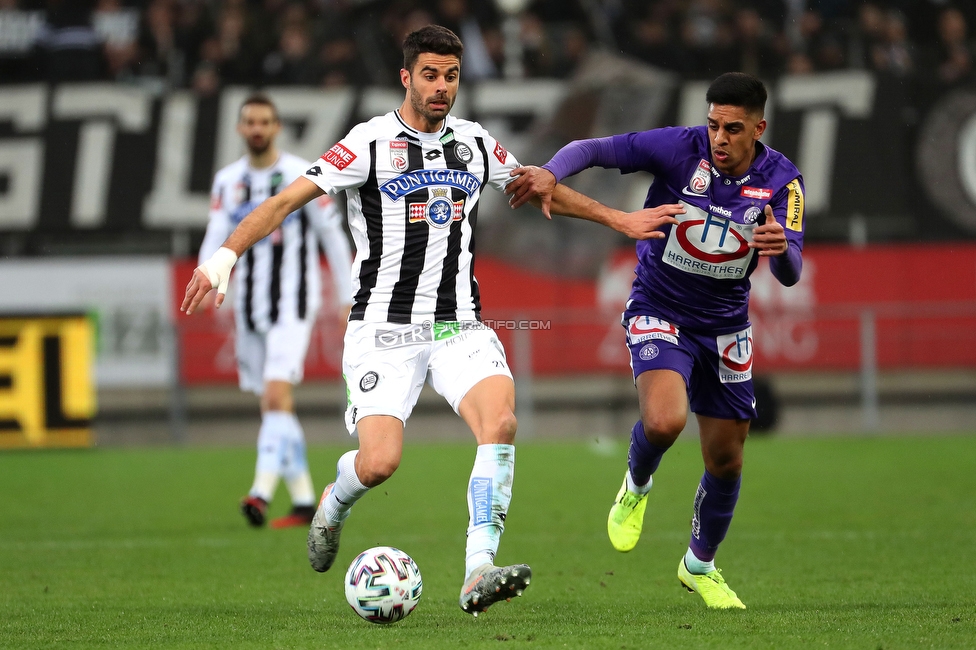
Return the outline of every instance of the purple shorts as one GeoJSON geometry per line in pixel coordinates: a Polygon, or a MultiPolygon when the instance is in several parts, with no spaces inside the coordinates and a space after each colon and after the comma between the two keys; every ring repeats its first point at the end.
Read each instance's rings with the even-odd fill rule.
{"type": "Polygon", "coordinates": [[[756,415],[752,376],[753,342],[751,325],[747,325],[740,331],[722,334],[681,329],[675,325],[637,310],[628,309],[623,319],[634,377],[648,370],[669,369],[679,373],[685,379],[691,411],[699,415],[724,419],[754,419],[756,415]]]}

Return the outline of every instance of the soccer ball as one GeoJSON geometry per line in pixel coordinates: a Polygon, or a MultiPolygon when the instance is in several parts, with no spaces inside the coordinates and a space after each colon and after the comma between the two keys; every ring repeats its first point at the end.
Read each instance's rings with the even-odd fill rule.
{"type": "Polygon", "coordinates": [[[374,547],[360,553],[353,561],[347,570],[344,583],[346,600],[355,612],[366,621],[379,624],[389,624],[403,619],[414,610],[420,599],[423,585],[420,571],[413,559],[401,550],[391,547],[374,547]]]}

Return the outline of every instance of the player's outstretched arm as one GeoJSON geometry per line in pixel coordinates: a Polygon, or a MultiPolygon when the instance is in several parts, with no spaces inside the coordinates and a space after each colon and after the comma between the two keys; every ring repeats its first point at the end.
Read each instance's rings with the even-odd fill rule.
{"type": "Polygon", "coordinates": [[[613,229],[633,239],[642,240],[666,237],[665,233],[659,230],[663,225],[679,223],[674,215],[686,212],[681,204],[669,204],[628,213],[608,207],[564,185],[557,184],[552,192],[551,213],[595,222],[613,229]]]}
{"type": "Polygon", "coordinates": [[[214,303],[217,308],[222,304],[227,287],[231,270],[242,253],[275,230],[289,214],[325,192],[308,179],[300,177],[279,194],[268,198],[255,208],[235,229],[217,252],[209,259],[195,269],[186,289],[181,311],[191,314],[210,291],[216,287],[218,294],[214,303]]]}

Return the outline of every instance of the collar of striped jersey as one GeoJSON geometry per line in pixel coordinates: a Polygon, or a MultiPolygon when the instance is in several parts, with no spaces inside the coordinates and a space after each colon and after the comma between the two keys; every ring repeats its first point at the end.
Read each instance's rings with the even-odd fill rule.
{"type": "Polygon", "coordinates": [[[421,132],[410,126],[401,116],[399,109],[393,111],[395,117],[400,123],[412,136],[422,140],[436,140],[444,136],[446,132],[448,120],[451,118],[450,114],[446,115],[439,130],[433,133],[421,132]]]}

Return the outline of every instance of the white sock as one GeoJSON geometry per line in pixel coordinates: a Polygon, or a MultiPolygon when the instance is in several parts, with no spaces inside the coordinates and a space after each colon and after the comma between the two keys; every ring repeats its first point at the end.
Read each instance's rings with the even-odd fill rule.
{"type": "Polygon", "coordinates": [[[689,548],[686,553],[684,560],[686,566],[689,572],[693,574],[703,575],[715,571],[714,560],[707,561],[703,561],[697,558],[690,547],[689,548]]]}
{"type": "Polygon", "coordinates": [[[282,468],[282,474],[289,492],[293,506],[315,506],[316,497],[308,466],[304,434],[301,426],[294,413],[289,413],[289,422],[284,432],[285,439],[282,468]]]}
{"type": "Polygon", "coordinates": [[[629,470],[626,474],[627,489],[631,492],[640,495],[647,494],[651,489],[653,482],[653,476],[650,477],[646,485],[637,485],[634,481],[629,470]]]}
{"type": "Polygon", "coordinates": [[[493,564],[499,544],[511,498],[514,475],[515,449],[513,445],[497,444],[478,445],[475,461],[470,478],[467,493],[469,520],[467,531],[465,566],[465,577],[482,564],[493,564]]]}
{"type": "Polygon", "coordinates": [[[324,511],[328,521],[334,523],[340,523],[348,516],[350,508],[369,490],[359,479],[355,469],[355,460],[359,450],[352,450],[343,455],[337,463],[337,474],[334,487],[328,497],[320,506],[324,511]]]}
{"type": "Polygon", "coordinates": [[[270,503],[275,491],[282,472],[282,468],[289,428],[294,417],[292,413],[281,411],[269,411],[262,414],[262,421],[257,442],[257,457],[254,482],[249,494],[262,499],[270,503]]]}
{"type": "Polygon", "coordinates": [[[277,472],[268,472],[256,470],[251,489],[249,491],[249,496],[260,498],[267,503],[270,503],[277,486],[280,477],[277,472]]]}

